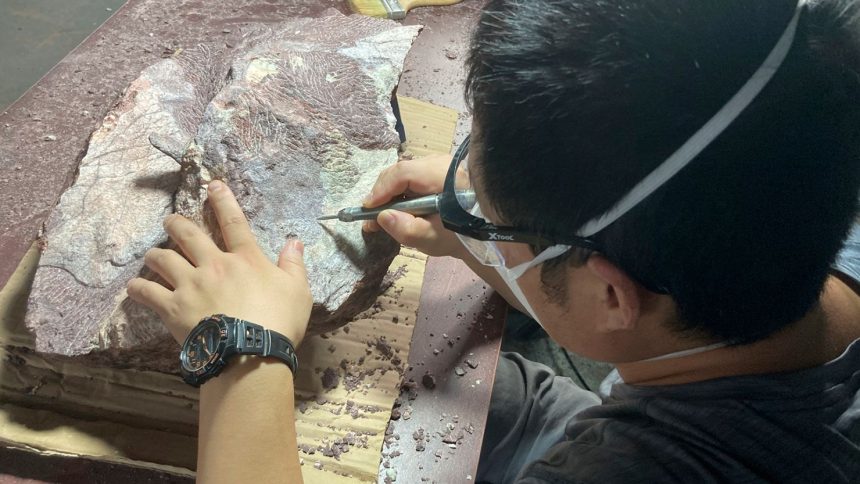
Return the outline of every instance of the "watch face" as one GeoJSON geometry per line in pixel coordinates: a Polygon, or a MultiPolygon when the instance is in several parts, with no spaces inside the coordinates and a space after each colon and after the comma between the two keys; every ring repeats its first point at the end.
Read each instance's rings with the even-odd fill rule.
{"type": "Polygon", "coordinates": [[[208,322],[196,327],[189,336],[182,353],[182,363],[186,370],[190,372],[194,372],[205,367],[216,353],[221,337],[220,330],[218,324],[214,322],[208,322]]]}

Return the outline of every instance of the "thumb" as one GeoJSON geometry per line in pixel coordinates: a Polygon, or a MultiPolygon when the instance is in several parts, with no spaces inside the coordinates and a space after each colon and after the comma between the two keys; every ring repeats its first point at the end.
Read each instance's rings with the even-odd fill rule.
{"type": "Polygon", "coordinates": [[[432,224],[427,220],[407,213],[394,210],[384,210],[378,217],[377,222],[389,235],[403,245],[416,248],[421,249],[431,243],[434,235],[432,224]]]}
{"type": "Polygon", "coordinates": [[[300,239],[294,238],[287,241],[279,256],[278,263],[278,267],[286,272],[302,274],[302,275],[306,276],[305,267],[303,259],[304,246],[300,239]]]}

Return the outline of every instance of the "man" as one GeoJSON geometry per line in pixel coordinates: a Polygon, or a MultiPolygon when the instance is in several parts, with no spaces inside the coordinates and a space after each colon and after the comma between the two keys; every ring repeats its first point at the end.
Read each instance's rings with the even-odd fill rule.
{"type": "MultiPolygon", "coordinates": [[[[514,305],[534,317],[560,345],[586,357],[613,363],[618,371],[602,399],[514,354],[501,359],[478,479],[490,482],[596,482],[733,481],[860,482],[860,228],[848,235],[855,221],[860,180],[860,50],[856,1],[630,0],[490,0],[476,29],[469,64],[468,92],[475,112],[472,136],[450,163],[441,157],[401,162],[383,173],[365,203],[373,207],[401,194],[444,193],[440,216],[420,218],[388,210],[368,226],[433,255],[458,256],[514,305]],[[478,205],[462,203],[455,190],[473,188],[478,205]]],[[[157,310],[180,342],[200,318],[217,312],[240,317],[279,331],[299,344],[311,309],[298,241],[288,242],[276,268],[262,256],[234,198],[222,183],[212,182],[209,191],[229,252],[222,252],[190,222],[174,215],[165,226],[186,256],[155,248],[146,260],[174,289],[137,279],[129,284],[129,296],[157,310]]],[[[201,387],[199,475],[203,481],[298,481],[291,372],[285,364],[244,356],[201,387]],[[257,463],[252,468],[232,464],[247,459],[257,463]]]]}

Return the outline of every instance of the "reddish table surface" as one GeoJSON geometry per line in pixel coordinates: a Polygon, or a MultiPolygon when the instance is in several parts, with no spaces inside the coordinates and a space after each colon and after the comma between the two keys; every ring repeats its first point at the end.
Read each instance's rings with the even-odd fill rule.
{"type": "MultiPolygon", "coordinates": [[[[131,0],[19,99],[0,114],[0,287],[5,283],[32,242],[64,189],[72,182],[76,168],[86,149],[87,139],[127,85],[147,66],[158,61],[166,50],[203,44],[229,43],[247,23],[280,21],[290,17],[315,16],[330,6],[347,13],[345,1],[331,0],[226,0],[215,2],[200,0],[131,0]]],[[[402,410],[411,406],[411,415],[393,420],[383,453],[383,464],[397,470],[397,482],[468,482],[467,477],[474,478],[499,349],[505,307],[459,260],[431,258],[428,263],[409,360],[409,375],[417,384],[412,401],[404,394],[402,410]],[[420,429],[430,436],[423,451],[417,450],[413,434],[420,429]],[[422,385],[423,377],[431,374],[436,385],[431,389],[422,385]],[[447,424],[454,426],[455,444],[442,442],[453,439],[447,424]]],[[[457,133],[458,142],[470,126],[462,91],[468,37],[483,1],[467,1],[456,6],[415,9],[403,23],[425,25],[407,58],[398,93],[455,109],[462,113],[457,133]]],[[[57,459],[47,459],[36,474],[24,472],[30,466],[17,466],[16,475],[62,481],[69,464],[57,459]]],[[[8,448],[0,462],[24,461],[9,458],[8,448]]],[[[380,482],[387,475],[383,467],[380,482]]]]}
{"type": "MultiPolygon", "coordinates": [[[[441,483],[474,482],[499,353],[502,329],[507,307],[503,299],[493,292],[458,259],[430,259],[427,267],[409,359],[409,369],[406,375],[408,386],[401,392],[400,407],[395,409],[386,434],[382,463],[396,469],[398,482],[436,482],[441,483]],[[423,445],[419,445],[422,433],[426,436],[423,445]]],[[[385,467],[379,475],[385,477],[385,467]]]]}

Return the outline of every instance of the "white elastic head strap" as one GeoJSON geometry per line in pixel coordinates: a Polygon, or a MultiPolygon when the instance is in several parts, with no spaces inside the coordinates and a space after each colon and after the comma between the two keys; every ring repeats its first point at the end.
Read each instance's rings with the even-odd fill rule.
{"type": "Polygon", "coordinates": [[[545,261],[556,257],[568,251],[572,246],[558,244],[560,245],[554,245],[546,249],[536,256],[533,260],[522,263],[512,268],[505,268],[502,270],[507,270],[510,275],[516,279],[520,277],[529,269],[545,261]]]}
{"type": "Polygon", "coordinates": [[[601,231],[629,211],[674,176],[701,152],[734,121],[737,117],[757,96],[769,82],[784,60],[793,43],[800,14],[806,0],[799,0],[794,15],[779,40],[761,66],[735,95],[701,128],[683,145],[659,166],[642,180],[607,212],[589,221],[576,234],[582,237],[589,237],[601,231]]]}

